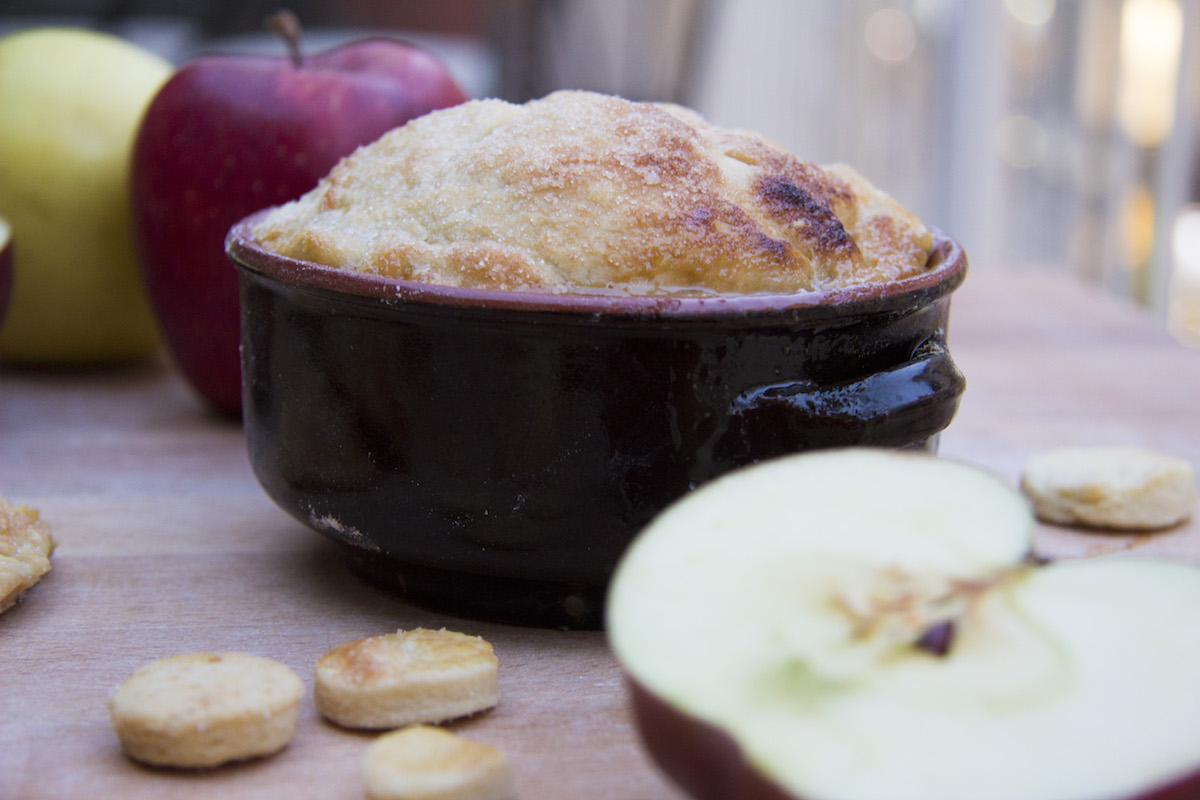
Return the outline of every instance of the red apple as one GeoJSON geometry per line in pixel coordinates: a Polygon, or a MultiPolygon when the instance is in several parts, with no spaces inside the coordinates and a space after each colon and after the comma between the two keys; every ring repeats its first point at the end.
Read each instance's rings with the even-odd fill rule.
{"type": "Polygon", "coordinates": [[[302,58],[296,46],[291,58],[242,55],[202,55],[181,66],[154,98],[145,115],[135,142],[131,176],[133,203],[142,272],[163,336],[178,366],[201,396],[220,412],[236,415],[241,407],[238,280],[222,249],[226,233],[235,222],[259,209],[291,200],[314,186],[340,158],[412,118],[467,99],[453,78],[436,57],[402,42],[380,38],[361,40],[302,58]]]}
{"type": "Polygon", "coordinates": [[[641,534],[621,559],[610,590],[606,620],[614,652],[630,679],[635,719],[652,757],[693,797],[720,800],[1180,800],[1200,797],[1200,626],[1200,570],[1193,564],[1126,556],[1045,563],[1029,557],[1035,524],[1028,505],[1014,488],[977,469],[930,456],[859,449],[804,454],[757,465],[715,480],[670,507],[641,534]]]}

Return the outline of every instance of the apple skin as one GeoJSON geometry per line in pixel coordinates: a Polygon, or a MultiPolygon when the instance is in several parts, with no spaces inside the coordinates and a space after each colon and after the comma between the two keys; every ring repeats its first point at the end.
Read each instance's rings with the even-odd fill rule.
{"type": "Polygon", "coordinates": [[[311,188],[344,156],[387,131],[429,111],[463,102],[465,95],[442,64],[432,55],[403,43],[380,38],[357,41],[305,57],[300,67],[285,57],[234,55],[200,56],[181,66],[153,99],[135,141],[131,179],[132,198],[142,274],[162,334],[177,365],[199,394],[221,413],[236,417],[241,408],[239,289],[236,272],[224,254],[224,238],[232,225],[252,212],[296,198],[311,188]]]}
{"type": "MultiPolygon", "coordinates": [[[[673,707],[627,675],[625,681],[636,726],[644,746],[660,769],[691,797],[701,800],[813,800],[794,795],[770,780],[746,760],[733,737],[719,728],[673,707]]],[[[1124,800],[1196,800],[1200,795],[1200,769],[1175,780],[1124,800]]],[[[1014,798],[1014,800],[1038,800],[1038,798],[1014,798]]]]}
{"type": "Polygon", "coordinates": [[[134,250],[128,192],[130,148],[145,107],[174,69],[168,61],[120,37],[81,28],[43,27],[13,32],[0,39],[0,209],[19,245],[13,249],[11,296],[0,338],[0,358],[11,363],[44,367],[96,366],[142,360],[159,351],[160,343],[151,308],[142,286],[134,250]]]}
{"type": "Polygon", "coordinates": [[[635,721],[644,747],[661,769],[690,796],[699,800],[797,800],[776,784],[766,779],[746,762],[738,745],[732,736],[717,727],[676,709],[628,676],[626,684],[635,721]]]}
{"type": "Polygon", "coordinates": [[[4,219],[0,217],[0,327],[2,327],[4,318],[10,301],[13,264],[11,228],[4,219]]]}

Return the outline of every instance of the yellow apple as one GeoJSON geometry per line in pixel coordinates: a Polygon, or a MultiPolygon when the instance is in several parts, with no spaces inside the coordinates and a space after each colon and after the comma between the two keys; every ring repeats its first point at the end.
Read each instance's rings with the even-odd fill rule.
{"type": "Polygon", "coordinates": [[[119,37],[76,28],[39,28],[10,34],[0,40],[0,215],[8,218],[15,243],[11,302],[0,335],[0,358],[14,363],[67,365],[134,360],[146,356],[158,348],[158,334],[134,254],[129,192],[129,166],[133,139],[148,102],[173,71],[171,63],[119,37]]]}
{"type": "Polygon", "coordinates": [[[11,228],[5,219],[0,216],[0,325],[2,325],[8,306],[11,284],[12,258],[11,235],[11,228]]]}

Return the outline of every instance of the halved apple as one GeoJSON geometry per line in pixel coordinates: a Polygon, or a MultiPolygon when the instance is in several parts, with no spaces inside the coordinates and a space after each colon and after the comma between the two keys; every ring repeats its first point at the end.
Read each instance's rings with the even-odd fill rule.
{"type": "Polygon", "coordinates": [[[628,676],[643,741],[664,770],[696,798],[804,798],[808,800],[1178,800],[1200,798],[1200,572],[1192,565],[1127,557],[1039,563],[1029,557],[1035,525],[1026,502],[1015,489],[979,469],[931,456],[854,448],[805,454],[753,466],[717,479],[664,511],[629,548],[614,575],[607,611],[610,642],[628,676]]]}

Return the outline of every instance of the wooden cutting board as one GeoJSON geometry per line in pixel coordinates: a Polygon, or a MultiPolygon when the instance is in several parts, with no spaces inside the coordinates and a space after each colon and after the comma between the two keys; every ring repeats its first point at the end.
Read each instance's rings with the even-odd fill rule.
{"type": "MultiPolygon", "coordinates": [[[[630,721],[620,674],[601,633],[540,630],[473,622],[418,608],[364,585],[345,571],[331,546],[273,506],[251,474],[239,426],[210,417],[169,367],[162,363],[128,371],[85,373],[0,371],[0,495],[39,508],[59,539],[52,573],[0,620],[0,800],[184,798],[361,798],[358,764],[371,737],[326,725],[306,701],[293,745],[275,758],[201,773],[152,770],[134,765],[120,754],[104,708],[109,691],[144,661],[172,653],[197,650],[246,650],[280,659],[311,683],[312,665],[326,649],[347,639],[409,627],[451,627],[492,640],[501,662],[502,703],[496,710],[454,726],[459,732],[502,747],[510,754],[522,798],[661,800],[680,797],[645,757],[630,721]]],[[[949,344],[969,383],[959,414],[941,440],[941,454],[984,466],[1014,483],[1028,455],[1059,444],[1135,443],[1172,452],[1200,465],[1200,354],[1182,347],[1146,316],[1061,274],[979,269],[955,296],[949,344]]],[[[1163,534],[1135,538],[1042,528],[1038,548],[1047,555],[1082,555],[1104,552],[1162,553],[1200,563],[1200,524],[1195,521],[1163,534]]]]}

